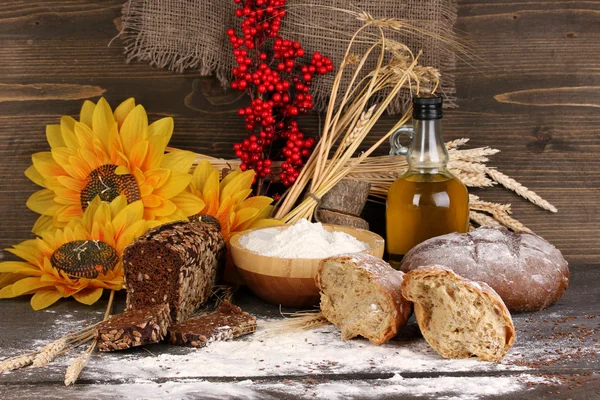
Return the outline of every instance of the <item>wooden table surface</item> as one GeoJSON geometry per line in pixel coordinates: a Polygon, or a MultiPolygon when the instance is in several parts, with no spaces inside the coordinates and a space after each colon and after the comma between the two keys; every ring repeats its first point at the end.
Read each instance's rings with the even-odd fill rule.
{"type": "MultiPolygon", "coordinates": [[[[560,210],[556,215],[544,211],[500,187],[477,192],[483,199],[512,203],[515,217],[562,250],[571,266],[573,281],[565,297],[558,304],[534,316],[520,315],[515,318],[519,330],[538,329],[540,335],[550,336],[549,314],[577,318],[577,323],[565,325],[573,330],[590,329],[597,340],[598,319],[583,317],[599,314],[600,212],[598,197],[600,190],[600,68],[600,1],[527,1],[460,0],[457,30],[464,33],[479,59],[468,63],[459,60],[456,72],[459,108],[447,111],[444,123],[446,140],[469,136],[471,146],[491,146],[502,150],[490,163],[546,198],[560,210]]],[[[237,108],[247,100],[234,93],[224,92],[214,79],[191,72],[178,74],[137,63],[126,64],[121,43],[117,39],[107,46],[116,34],[122,0],[5,0],[0,3],[0,215],[0,247],[4,248],[31,237],[30,229],[36,217],[24,204],[37,187],[22,174],[31,162],[31,153],[47,150],[45,124],[57,123],[61,114],[77,115],[83,99],[105,96],[113,105],[131,95],[147,108],[151,121],[168,114],[176,119],[172,145],[221,157],[232,157],[231,145],[243,134],[242,121],[236,115],[237,108]]],[[[0,357],[19,350],[23,337],[41,339],[52,336],[43,328],[49,319],[77,308],[94,318],[97,308],[85,309],[68,300],[55,307],[57,314],[35,313],[28,309],[27,298],[0,302],[0,357]]],[[[566,362],[534,369],[535,374],[565,375],[554,391],[541,385],[522,394],[528,398],[600,398],[599,366],[597,357],[574,358],[566,362]],[[569,383],[580,374],[581,385],[569,383]]],[[[62,389],[58,372],[30,372],[0,376],[0,398],[37,398],[43,394],[51,398],[82,398],[93,381],[85,378],[76,389],[62,389]]],[[[306,132],[317,133],[318,116],[304,117],[301,123],[306,132]]],[[[331,376],[326,379],[341,380],[356,379],[366,382],[382,375],[358,374],[354,376],[331,376]]],[[[385,117],[370,141],[389,128],[396,118],[385,117]]],[[[534,334],[522,333],[518,340],[538,340],[534,334]]],[[[586,340],[587,351],[597,351],[598,346],[586,340]]],[[[257,313],[269,311],[267,306],[257,306],[257,313]]],[[[539,342],[552,347],[553,338],[539,342]]],[[[255,302],[251,295],[241,301],[255,302]]],[[[118,385],[108,377],[103,382],[118,385]]],[[[299,381],[307,377],[290,377],[299,381]]]]}

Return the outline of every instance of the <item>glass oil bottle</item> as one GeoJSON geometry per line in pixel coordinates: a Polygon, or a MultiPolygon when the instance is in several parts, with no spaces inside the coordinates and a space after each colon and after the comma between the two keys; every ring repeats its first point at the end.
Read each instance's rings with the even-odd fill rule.
{"type": "Polygon", "coordinates": [[[401,127],[391,138],[392,154],[407,154],[408,170],[393,183],[388,193],[386,213],[387,247],[392,267],[398,268],[403,257],[410,249],[429,238],[453,232],[467,233],[469,225],[469,201],[467,189],[462,182],[447,170],[449,155],[442,138],[441,121],[443,114],[441,97],[414,97],[413,102],[413,127],[401,127]],[[412,139],[409,149],[399,144],[399,138],[404,133],[412,139]]]}

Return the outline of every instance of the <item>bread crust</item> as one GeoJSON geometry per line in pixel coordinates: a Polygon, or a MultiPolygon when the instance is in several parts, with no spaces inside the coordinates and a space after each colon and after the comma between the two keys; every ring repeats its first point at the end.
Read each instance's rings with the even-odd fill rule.
{"type": "Polygon", "coordinates": [[[427,240],[409,251],[402,261],[401,270],[407,272],[424,265],[436,264],[445,266],[461,276],[476,281],[485,282],[497,292],[511,312],[523,312],[540,310],[554,303],[564,294],[569,282],[569,270],[567,262],[556,248],[542,238],[534,234],[525,232],[515,233],[503,227],[482,227],[465,234],[452,233],[427,240]]]}
{"type": "MultiPolygon", "coordinates": [[[[486,297],[499,308],[501,312],[500,316],[504,322],[508,339],[505,344],[504,349],[496,358],[487,358],[479,355],[479,358],[486,361],[498,361],[503,358],[514,343],[515,335],[515,330],[511,315],[508,309],[499,295],[490,286],[483,282],[476,282],[465,278],[458,275],[451,270],[443,266],[437,265],[429,265],[420,267],[405,274],[402,286],[402,292],[407,299],[413,302],[415,314],[417,321],[425,339],[435,350],[439,352],[428,338],[429,332],[422,327],[425,316],[424,311],[420,304],[416,300],[410,296],[408,287],[416,281],[424,279],[428,277],[442,277],[456,284],[460,284],[472,291],[486,297]]],[[[456,354],[446,354],[440,353],[443,357],[450,358],[456,358],[456,354]]]]}
{"type": "MultiPolygon", "coordinates": [[[[333,261],[348,265],[362,270],[367,274],[369,279],[374,285],[384,296],[393,310],[393,323],[389,324],[380,336],[368,338],[373,344],[381,344],[396,336],[401,329],[405,326],[412,313],[412,304],[403,297],[401,293],[401,289],[404,273],[396,270],[383,260],[368,254],[356,253],[351,254],[336,256],[321,261],[315,277],[315,281],[317,286],[321,292],[321,296],[326,295],[323,291],[322,272],[323,266],[329,261],[333,261]]],[[[329,309],[320,308],[325,317],[329,319],[328,315],[329,309]]]]}

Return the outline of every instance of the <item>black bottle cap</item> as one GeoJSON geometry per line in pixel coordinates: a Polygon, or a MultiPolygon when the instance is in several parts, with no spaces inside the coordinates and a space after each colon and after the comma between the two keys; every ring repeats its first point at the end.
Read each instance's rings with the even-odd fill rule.
{"type": "Polygon", "coordinates": [[[441,97],[429,95],[424,95],[426,96],[416,97],[413,98],[413,118],[419,120],[430,120],[441,119],[443,116],[443,112],[442,107],[443,101],[441,97]]]}

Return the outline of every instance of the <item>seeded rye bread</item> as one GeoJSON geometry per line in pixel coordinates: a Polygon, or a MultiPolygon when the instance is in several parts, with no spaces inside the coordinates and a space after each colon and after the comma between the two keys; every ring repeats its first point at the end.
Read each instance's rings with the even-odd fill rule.
{"type": "Polygon", "coordinates": [[[209,297],[225,252],[225,243],[219,229],[213,225],[201,222],[185,222],[181,221],[162,225],[148,231],[125,248],[123,257],[127,292],[127,309],[130,310],[158,303],[168,303],[170,307],[171,317],[174,322],[182,321],[197,310],[209,297]]]}
{"type": "Polygon", "coordinates": [[[100,351],[105,351],[124,350],[129,348],[158,342],[164,339],[171,321],[168,304],[159,304],[125,312],[121,314],[114,315],[106,321],[100,323],[97,328],[97,346],[100,351]]]}
{"type": "Polygon", "coordinates": [[[332,257],[321,261],[315,279],[316,284],[320,291],[321,301],[320,306],[322,314],[332,323],[341,328],[343,339],[350,339],[357,336],[363,336],[375,344],[382,344],[396,335],[405,325],[412,312],[412,306],[401,294],[401,286],[404,274],[394,269],[386,262],[376,257],[366,254],[356,253],[332,257]]]}
{"type": "Polygon", "coordinates": [[[209,342],[229,340],[248,334],[255,332],[257,325],[255,317],[243,311],[238,307],[230,303],[224,303],[214,312],[191,318],[174,325],[169,328],[169,343],[182,346],[201,347],[205,347],[209,342]]]}
{"type": "Polygon", "coordinates": [[[402,261],[401,270],[407,272],[421,266],[435,264],[443,265],[465,278],[487,283],[499,294],[510,311],[517,312],[540,310],[557,301],[563,294],[568,286],[569,278],[568,264],[558,249],[537,235],[530,233],[514,233],[503,227],[482,227],[465,234],[452,233],[427,240],[409,251],[402,261]]]}
{"type": "Polygon", "coordinates": [[[433,265],[418,268],[406,274],[402,286],[403,296],[414,303],[414,311],[421,332],[428,343],[441,355],[446,358],[465,358],[475,356],[486,361],[500,361],[514,343],[515,331],[510,313],[497,293],[485,283],[472,281],[459,276],[447,268],[433,265]]]}

